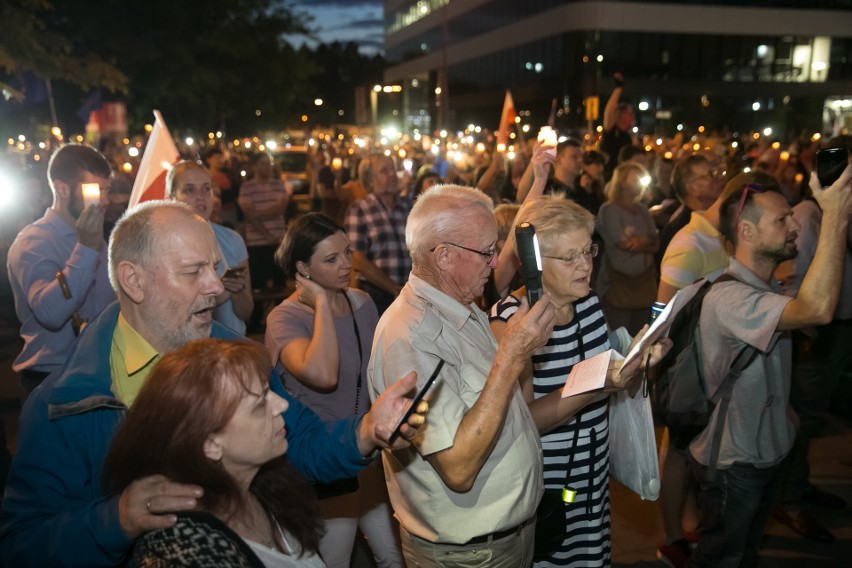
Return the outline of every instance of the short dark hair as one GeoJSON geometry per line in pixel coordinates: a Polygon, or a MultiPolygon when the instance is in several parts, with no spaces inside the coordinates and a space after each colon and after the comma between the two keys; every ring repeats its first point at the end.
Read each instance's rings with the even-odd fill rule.
{"type": "Polygon", "coordinates": [[[581,144],[577,139],[569,138],[557,144],[556,150],[557,156],[561,154],[565,149],[570,148],[581,148],[581,144]]]}
{"type": "Polygon", "coordinates": [[[287,278],[295,278],[298,271],[296,266],[298,262],[308,263],[318,243],[338,232],[344,232],[343,228],[329,217],[321,213],[311,212],[300,217],[290,224],[275,254],[275,262],[282,270],[287,278]]]}
{"type": "MultiPolygon", "coordinates": [[[[722,192],[724,199],[720,208],[720,231],[727,240],[736,245],[737,243],[736,227],[734,227],[736,212],[742,193],[747,186],[757,186],[761,188],[763,193],[772,192],[781,193],[781,188],[776,178],[762,171],[752,170],[753,171],[740,173],[729,181],[725,186],[722,192]]],[[[759,221],[761,213],[760,209],[754,204],[753,195],[746,197],[739,220],[747,220],[754,223],[759,221]]]]}
{"type": "Polygon", "coordinates": [[[587,165],[596,164],[605,165],[607,161],[606,157],[600,152],[593,150],[589,150],[584,152],[582,158],[583,164],[587,165]]]}
{"type": "Polygon", "coordinates": [[[101,178],[109,178],[112,174],[110,164],[102,154],[90,146],[79,144],[68,144],[61,147],[51,156],[48,166],[48,178],[52,186],[56,180],[60,180],[69,185],[73,185],[79,182],[85,172],[101,178]]]}
{"type": "Polygon", "coordinates": [[[618,156],[618,163],[621,164],[631,160],[634,156],[639,155],[644,155],[648,152],[643,147],[633,144],[623,146],[619,151],[618,156]]]}

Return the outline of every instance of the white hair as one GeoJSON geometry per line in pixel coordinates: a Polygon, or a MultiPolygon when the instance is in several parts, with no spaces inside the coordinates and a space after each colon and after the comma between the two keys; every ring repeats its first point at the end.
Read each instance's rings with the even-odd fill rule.
{"type": "Polygon", "coordinates": [[[439,244],[446,241],[457,241],[460,235],[478,233],[481,227],[471,227],[470,216],[471,210],[478,209],[493,218],[493,207],[491,199],[479,190],[456,185],[435,185],[419,196],[408,217],[405,231],[406,243],[415,266],[425,264],[429,251],[439,244]]]}

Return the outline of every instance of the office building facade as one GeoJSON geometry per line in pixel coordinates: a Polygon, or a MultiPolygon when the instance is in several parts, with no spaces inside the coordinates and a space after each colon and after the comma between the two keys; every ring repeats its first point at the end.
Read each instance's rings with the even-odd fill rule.
{"type": "Polygon", "coordinates": [[[385,0],[385,82],[403,85],[400,119],[406,129],[462,128],[470,122],[496,128],[505,89],[511,89],[517,108],[529,110],[533,122],[544,123],[556,98],[560,127],[580,129],[587,124],[587,97],[598,97],[600,113],[613,87],[612,74],[618,70],[626,76],[625,97],[633,103],[642,133],[673,134],[679,125],[721,130],[773,128],[778,136],[791,137],[803,131],[831,133],[852,130],[852,0],[675,1],[467,0],[385,0]]]}

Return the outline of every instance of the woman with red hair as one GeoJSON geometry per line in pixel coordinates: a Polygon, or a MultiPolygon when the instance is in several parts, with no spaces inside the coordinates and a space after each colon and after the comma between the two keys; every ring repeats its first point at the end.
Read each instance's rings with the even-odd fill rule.
{"type": "Polygon", "coordinates": [[[136,543],[128,566],[272,566],[292,568],[317,568],[325,566],[317,554],[320,526],[311,487],[287,464],[283,456],[287,449],[283,416],[288,403],[269,389],[268,379],[271,369],[267,352],[260,344],[203,338],[165,355],[152,371],[114,439],[104,467],[105,485],[118,494],[135,481],[157,473],[177,482],[204,487],[198,511],[177,514],[174,526],[146,533],[136,543]]]}

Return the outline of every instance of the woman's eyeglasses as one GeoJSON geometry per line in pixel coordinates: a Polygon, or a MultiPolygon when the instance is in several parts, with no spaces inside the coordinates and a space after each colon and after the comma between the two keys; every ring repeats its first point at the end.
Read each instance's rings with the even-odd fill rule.
{"type": "Polygon", "coordinates": [[[599,244],[592,244],[587,247],[579,251],[572,252],[565,256],[556,256],[542,255],[543,258],[548,258],[560,260],[568,264],[575,264],[581,256],[593,258],[597,256],[599,249],[599,244]]]}

